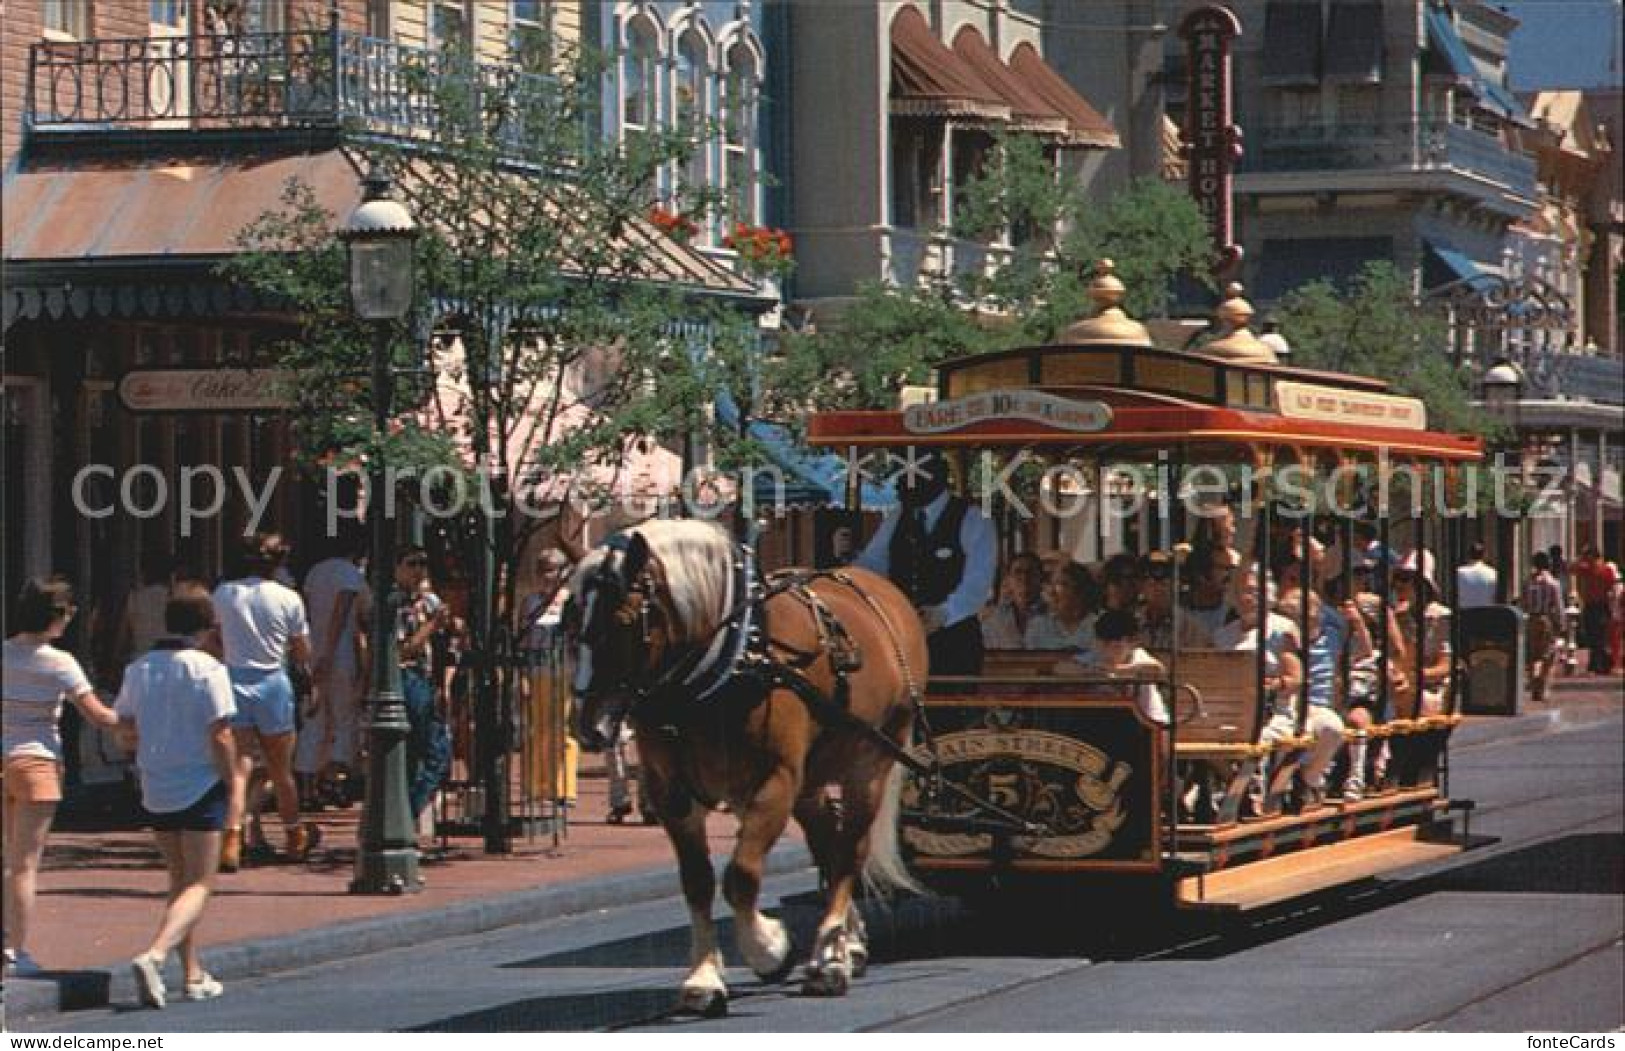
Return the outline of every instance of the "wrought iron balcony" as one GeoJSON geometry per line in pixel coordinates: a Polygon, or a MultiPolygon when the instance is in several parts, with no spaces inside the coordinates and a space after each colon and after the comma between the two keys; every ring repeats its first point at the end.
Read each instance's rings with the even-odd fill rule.
{"type": "Polygon", "coordinates": [[[31,47],[25,128],[34,137],[57,139],[86,133],[332,129],[431,142],[446,131],[446,98],[458,98],[457,113],[476,114],[505,147],[523,155],[525,128],[548,116],[542,109],[558,99],[554,78],[505,65],[477,63],[465,57],[332,29],[325,31],[40,42],[31,47]]]}
{"type": "Polygon", "coordinates": [[[1532,200],[1536,199],[1536,161],[1511,149],[1493,134],[1452,122],[1440,121],[1373,123],[1346,122],[1308,123],[1249,130],[1247,150],[1239,169],[1245,173],[1370,172],[1427,172],[1453,170],[1499,184],[1512,194],[1532,200]]]}

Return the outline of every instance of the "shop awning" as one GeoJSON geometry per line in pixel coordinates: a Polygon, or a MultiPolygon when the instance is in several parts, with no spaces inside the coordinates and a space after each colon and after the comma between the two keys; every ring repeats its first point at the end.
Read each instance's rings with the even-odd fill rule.
{"type": "Polygon", "coordinates": [[[1376,84],[1382,81],[1384,25],[1381,3],[1374,0],[1335,0],[1331,10],[1327,39],[1331,43],[1324,56],[1325,76],[1328,81],[1355,84],[1376,84]]]}
{"type": "Polygon", "coordinates": [[[891,25],[890,111],[897,115],[968,119],[1002,123],[1011,118],[1010,105],[996,90],[983,81],[971,67],[940,41],[922,14],[915,7],[907,6],[898,13],[891,25]]]}
{"type": "Polygon", "coordinates": [[[1010,57],[1009,66],[1029,87],[1054,109],[1066,117],[1071,129],[1070,142],[1074,144],[1116,149],[1122,143],[1112,123],[1074,90],[1070,84],[1045,61],[1031,44],[1025,42],[1016,46],[1010,57]]]}
{"type": "MultiPolygon", "coordinates": [[[[140,161],[76,159],[72,164],[34,164],[6,175],[0,212],[6,280],[0,301],[6,326],[20,318],[153,317],[203,316],[264,307],[244,289],[229,287],[212,272],[219,262],[239,252],[238,237],[256,218],[277,207],[291,178],[310,188],[316,204],[342,221],[360,200],[357,162],[339,148],[320,152],[235,158],[166,158],[140,161]]],[[[701,293],[748,299],[757,295],[754,285],[648,224],[638,223],[623,234],[644,268],[644,280],[666,282],[701,293]]]]}
{"type": "Polygon", "coordinates": [[[1487,272],[1467,254],[1436,238],[1424,238],[1425,253],[1423,272],[1424,285],[1429,289],[1459,281],[1475,281],[1488,276],[1487,272]]]}
{"type": "Polygon", "coordinates": [[[1523,108],[1509,90],[1481,71],[1445,9],[1428,4],[1425,14],[1428,47],[1443,70],[1429,68],[1431,72],[1443,72],[1471,90],[1484,107],[1508,119],[1526,121],[1527,117],[1523,108]]]}
{"type": "Polygon", "coordinates": [[[1266,4],[1264,35],[1262,83],[1271,87],[1316,86],[1320,80],[1323,30],[1320,3],[1304,3],[1299,0],[1271,0],[1266,4]]]}
{"type": "Polygon", "coordinates": [[[1071,128],[1066,116],[1049,104],[1044,97],[1001,60],[979,31],[969,26],[960,29],[953,42],[953,52],[1006,100],[1011,110],[1010,129],[1051,136],[1069,136],[1071,128]]]}

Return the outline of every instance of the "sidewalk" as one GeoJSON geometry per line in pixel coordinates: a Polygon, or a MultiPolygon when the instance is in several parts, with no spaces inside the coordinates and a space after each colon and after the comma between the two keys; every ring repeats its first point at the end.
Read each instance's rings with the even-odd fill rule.
{"type": "MultiPolygon", "coordinates": [[[[323,842],[307,865],[265,865],[222,876],[198,936],[212,968],[225,979],[521,922],[678,894],[678,883],[668,843],[659,827],[605,825],[607,785],[597,757],[588,757],[573,823],[556,850],[551,837],[517,838],[510,857],[486,856],[478,839],[454,839],[449,859],[422,865],[423,891],[399,898],[349,895],[358,808],[319,814],[323,842]]],[[[32,949],[41,964],[64,975],[61,991],[64,1009],[118,1002],[128,977],[120,963],[145,948],[159,918],[166,880],[149,833],[121,832],[53,832],[42,872],[32,949]]],[[[1463,746],[1531,732],[1554,720],[1591,723],[1621,710],[1621,678],[1580,677],[1557,679],[1548,704],[1527,706],[1518,718],[1470,716],[1454,739],[1463,746]]],[[[13,1018],[39,1017],[57,1010],[56,981],[7,981],[6,1009],[13,1018]]],[[[772,859],[778,873],[807,866],[809,862],[794,825],[772,859]]],[[[731,848],[734,821],[726,815],[713,815],[710,826],[714,853],[731,848]]]]}

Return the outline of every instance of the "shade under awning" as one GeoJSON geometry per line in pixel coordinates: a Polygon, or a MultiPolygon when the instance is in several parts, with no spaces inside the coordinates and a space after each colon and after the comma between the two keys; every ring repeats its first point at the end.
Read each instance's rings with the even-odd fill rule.
{"type": "Polygon", "coordinates": [[[1382,5],[1376,0],[1336,0],[1331,10],[1327,38],[1331,43],[1325,54],[1325,76],[1328,81],[1361,84],[1376,84],[1382,81],[1384,27],[1382,5]]]}
{"type": "Polygon", "coordinates": [[[968,26],[961,29],[953,40],[953,52],[969,66],[991,87],[998,91],[1010,106],[1011,114],[1010,126],[1012,130],[1049,135],[1067,135],[1071,128],[1066,116],[1049,104],[1039,92],[1001,61],[979,31],[968,26]]]}
{"type": "Polygon", "coordinates": [[[976,119],[1003,123],[1011,118],[1010,104],[962,59],[942,43],[918,10],[910,5],[900,11],[891,24],[890,110],[898,115],[976,119]]]}
{"type": "Polygon", "coordinates": [[[1071,130],[1069,140],[1072,144],[1111,148],[1120,146],[1120,139],[1112,123],[1098,111],[1043,59],[1032,45],[1024,42],[1016,47],[1010,57],[1009,67],[1037,94],[1048,104],[1066,117],[1071,130]]]}
{"type": "Polygon", "coordinates": [[[1270,87],[1314,86],[1319,83],[1322,52],[1322,24],[1320,3],[1304,3],[1299,0],[1271,0],[1266,6],[1264,38],[1262,83],[1270,87]]]}

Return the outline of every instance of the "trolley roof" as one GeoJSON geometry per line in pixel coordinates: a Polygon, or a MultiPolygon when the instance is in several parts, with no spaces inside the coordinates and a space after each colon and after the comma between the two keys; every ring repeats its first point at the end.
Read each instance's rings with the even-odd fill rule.
{"type": "Polygon", "coordinates": [[[812,444],[835,448],[901,446],[1082,448],[1119,455],[1180,447],[1192,455],[1219,460],[1245,458],[1261,450],[1286,447],[1323,456],[1374,457],[1385,449],[1390,457],[1442,461],[1476,461],[1483,457],[1480,437],[1429,431],[1425,405],[1418,399],[1393,394],[1383,380],[1281,365],[1270,347],[1246,328],[1253,312],[1234,285],[1218,313],[1224,336],[1195,352],[1154,347],[1147,332],[1118,308],[1123,288],[1104,261],[1091,288],[1101,309],[1094,317],[1071,326],[1057,344],[1003,350],[939,365],[939,400],[892,411],[830,411],[812,416],[807,437],[812,444]]]}

